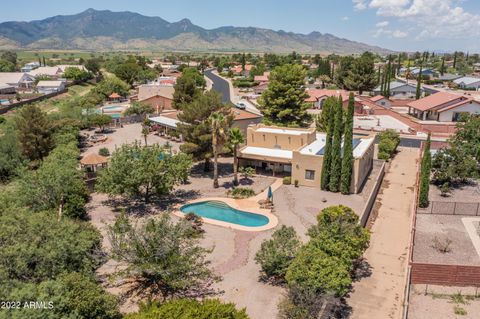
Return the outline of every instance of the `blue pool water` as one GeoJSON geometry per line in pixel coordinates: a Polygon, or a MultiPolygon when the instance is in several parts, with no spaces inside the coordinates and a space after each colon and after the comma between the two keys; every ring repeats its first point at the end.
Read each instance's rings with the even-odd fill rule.
{"type": "Polygon", "coordinates": [[[110,105],[112,106],[104,106],[103,108],[104,112],[105,110],[112,111],[123,111],[124,109],[124,107],[115,105],[110,105]]]}
{"type": "Polygon", "coordinates": [[[180,208],[180,211],[185,214],[190,213],[194,213],[200,216],[207,218],[249,227],[258,227],[263,226],[269,223],[269,219],[265,216],[259,214],[251,213],[235,209],[223,202],[219,201],[204,201],[185,205],[180,208]]]}

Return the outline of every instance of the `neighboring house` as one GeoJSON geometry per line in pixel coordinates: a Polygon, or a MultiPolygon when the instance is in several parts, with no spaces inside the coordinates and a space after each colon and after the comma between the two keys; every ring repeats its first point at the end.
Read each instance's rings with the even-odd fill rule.
{"type": "MultiPolygon", "coordinates": [[[[325,102],[328,97],[335,97],[342,96],[343,107],[346,108],[348,107],[349,96],[350,92],[343,90],[318,89],[317,89],[308,89],[306,93],[310,96],[304,102],[310,103],[313,108],[322,109],[325,102]]],[[[360,105],[361,100],[359,97],[355,97],[355,103],[354,105],[356,114],[364,114],[363,109],[361,103],[360,105]]]]}
{"type": "Polygon", "coordinates": [[[268,83],[265,82],[253,87],[252,88],[254,92],[254,94],[260,95],[261,94],[268,88],[268,83]]]}
{"type": "Polygon", "coordinates": [[[14,86],[6,84],[1,84],[0,82],[0,94],[14,94],[16,91],[14,86]]]}
{"type": "Polygon", "coordinates": [[[255,82],[264,83],[269,82],[269,80],[270,72],[264,72],[263,75],[258,75],[254,76],[254,80],[255,82]]]}
{"type": "Polygon", "coordinates": [[[370,100],[370,101],[379,106],[385,107],[386,108],[390,108],[392,105],[391,101],[383,96],[381,95],[377,95],[368,99],[370,100]]]}
{"type": "Polygon", "coordinates": [[[138,94],[137,98],[139,102],[150,105],[156,110],[156,113],[161,113],[167,110],[173,110],[173,98],[174,90],[173,86],[153,85],[140,85],[138,88],[138,94]]]}
{"type": "Polygon", "coordinates": [[[458,79],[463,77],[462,75],[454,74],[445,73],[444,75],[440,75],[437,79],[440,81],[446,82],[450,82],[458,79]]]}
{"type": "Polygon", "coordinates": [[[249,75],[250,72],[253,67],[254,66],[250,64],[246,64],[245,66],[245,70],[243,70],[242,65],[237,65],[232,67],[231,70],[235,75],[241,75],[245,76],[249,75]]]}
{"type": "MultiPolygon", "coordinates": [[[[232,114],[234,118],[232,125],[232,127],[238,127],[242,132],[245,136],[248,126],[258,124],[262,121],[263,117],[262,115],[250,112],[245,110],[241,110],[236,108],[232,108],[232,114]]],[[[161,127],[162,127],[162,131],[166,132],[177,129],[177,124],[181,123],[178,118],[179,111],[164,111],[158,116],[151,118],[155,123],[161,127]]]]}
{"type": "MultiPolygon", "coordinates": [[[[390,83],[390,98],[399,99],[408,99],[415,98],[416,94],[416,85],[409,84],[402,82],[397,81],[393,81],[391,82],[390,83]]],[[[373,90],[375,95],[380,95],[382,94],[380,85],[373,90]]],[[[423,96],[424,90],[425,89],[421,88],[421,92],[423,96]]]]}
{"type": "MultiPolygon", "coordinates": [[[[434,70],[432,69],[427,68],[423,69],[422,67],[422,75],[424,76],[428,76],[432,77],[433,76],[436,74],[434,70]]],[[[420,68],[416,68],[418,67],[414,68],[413,67],[410,71],[410,74],[414,76],[418,76],[420,72],[420,68]]]]}
{"type": "Polygon", "coordinates": [[[60,68],[60,72],[63,73],[64,73],[66,69],[70,67],[73,68],[78,68],[78,69],[83,71],[87,71],[87,70],[84,65],[57,65],[56,67],[60,68]]]}
{"type": "Polygon", "coordinates": [[[12,86],[16,89],[27,89],[32,88],[35,80],[35,78],[27,73],[19,72],[0,72],[0,83],[3,85],[7,85],[12,86]]]}
{"type": "Polygon", "coordinates": [[[246,110],[242,110],[237,108],[232,107],[232,112],[234,117],[234,121],[232,125],[232,127],[237,127],[241,130],[244,135],[247,133],[247,128],[251,125],[253,125],[261,123],[263,119],[263,115],[251,112],[246,110]]]}
{"type": "Polygon", "coordinates": [[[439,92],[434,94],[407,104],[408,108],[408,113],[422,120],[426,121],[430,120],[442,122],[457,122],[462,114],[480,114],[480,102],[476,101],[470,96],[460,95],[447,92],[439,92]]]}
{"type": "Polygon", "coordinates": [[[44,81],[39,81],[36,86],[36,90],[40,93],[47,94],[64,91],[65,87],[65,83],[63,81],[53,80],[46,80],[44,81]]]}
{"type": "Polygon", "coordinates": [[[452,81],[456,84],[461,88],[466,89],[473,89],[478,90],[480,87],[480,78],[472,77],[462,77],[452,81]]]}
{"type": "Polygon", "coordinates": [[[173,87],[176,83],[177,78],[173,76],[161,76],[156,79],[147,83],[149,85],[169,86],[171,86],[173,87]]]}
{"type": "Polygon", "coordinates": [[[349,92],[345,90],[339,90],[319,89],[308,89],[306,93],[310,96],[304,101],[311,103],[312,108],[322,109],[324,103],[327,98],[332,96],[337,97],[341,95],[342,96],[342,100],[344,101],[348,100],[349,92]]]}
{"type": "Polygon", "coordinates": [[[45,67],[40,67],[29,72],[28,74],[34,77],[40,76],[47,76],[53,79],[60,77],[63,72],[62,71],[60,67],[56,67],[44,66],[45,67]]]}
{"type": "Polygon", "coordinates": [[[23,72],[27,73],[41,66],[39,62],[31,62],[26,64],[21,68],[21,72],[23,72]]]}
{"type": "MultiPolygon", "coordinates": [[[[326,142],[326,135],[322,133],[317,133],[315,128],[304,129],[268,126],[260,124],[248,127],[246,137],[246,145],[239,150],[238,154],[241,166],[252,166],[270,174],[291,175],[293,181],[298,181],[298,185],[320,188],[320,183],[324,150],[326,142]]],[[[358,193],[368,176],[373,164],[374,138],[368,138],[364,139],[354,138],[353,143],[354,164],[351,185],[351,193],[358,193]]]]}

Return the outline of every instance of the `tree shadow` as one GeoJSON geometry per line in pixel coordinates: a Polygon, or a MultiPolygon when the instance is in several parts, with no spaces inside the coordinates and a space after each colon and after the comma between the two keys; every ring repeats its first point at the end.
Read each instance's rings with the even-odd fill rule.
{"type": "Polygon", "coordinates": [[[200,196],[200,192],[195,190],[177,190],[166,196],[157,197],[157,196],[152,197],[148,203],[145,202],[143,198],[137,197],[138,198],[118,197],[109,198],[101,203],[104,205],[111,207],[114,212],[125,211],[126,214],[137,217],[142,217],[170,210],[176,205],[185,203],[200,196]]]}
{"type": "MultiPolygon", "coordinates": [[[[205,171],[204,168],[204,162],[197,162],[192,167],[190,172],[190,176],[198,178],[208,177],[213,178],[213,163],[210,163],[210,167],[211,166],[209,171],[205,171]]],[[[228,163],[220,162],[218,164],[218,171],[219,177],[225,177],[229,176],[234,173],[233,172],[233,167],[232,163],[228,163]]]]}
{"type": "Polygon", "coordinates": [[[371,266],[366,259],[362,257],[355,264],[352,278],[354,282],[359,281],[364,278],[370,277],[372,274],[372,268],[371,266]]]}

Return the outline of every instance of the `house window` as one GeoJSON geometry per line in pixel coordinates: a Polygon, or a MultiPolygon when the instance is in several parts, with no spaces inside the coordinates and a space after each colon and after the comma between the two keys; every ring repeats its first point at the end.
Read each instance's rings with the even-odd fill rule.
{"type": "Polygon", "coordinates": [[[314,180],[315,178],[315,171],[313,170],[305,170],[305,179],[308,180],[314,180]]]}

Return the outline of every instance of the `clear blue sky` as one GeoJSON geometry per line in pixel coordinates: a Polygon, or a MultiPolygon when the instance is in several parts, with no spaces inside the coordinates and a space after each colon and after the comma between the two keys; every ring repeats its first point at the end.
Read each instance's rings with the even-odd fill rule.
{"type": "Polygon", "coordinates": [[[78,1],[34,0],[13,1],[1,0],[0,21],[27,21],[41,19],[56,15],[75,14],[90,8],[117,11],[131,11],[151,16],[159,16],[171,22],[187,17],[194,23],[205,28],[214,28],[227,25],[240,26],[252,26],[304,33],[316,31],[397,50],[444,50],[448,51],[461,50],[480,53],[480,1],[476,0],[245,0],[241,1],[217,0],[87,0],[78,1]]]}

